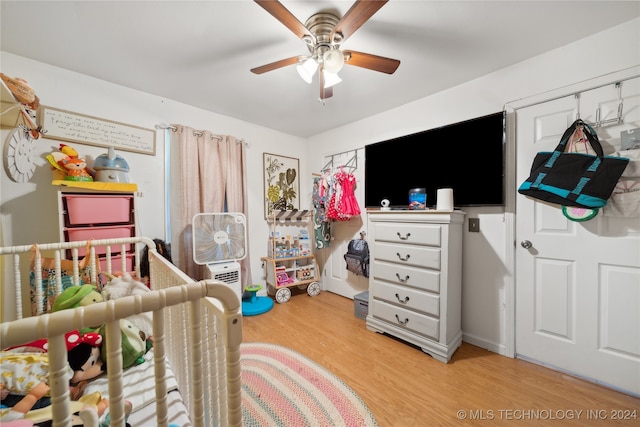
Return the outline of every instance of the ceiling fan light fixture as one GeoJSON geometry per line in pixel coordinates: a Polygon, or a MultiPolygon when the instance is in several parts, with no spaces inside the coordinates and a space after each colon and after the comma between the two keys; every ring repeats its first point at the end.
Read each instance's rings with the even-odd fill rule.
{"type": "Polygon", "coordinates": [[[355,66],[389,74],[393,74],[400,64],[398,60],[356,51],[341,51],[339,47],[359,28],[373,16],[387,1],[356,0],[348,11],[341,17],[330,11],[325,10],[312,15],[303,24],[278,0],[255,0],[257,4],[272,15],[306,44],[310,54],[309,56],[294,56],[249,70],[256,74],[260,74],[287,66],[296,64],[298,73],[307,83],[312,84],[313,75],[318,71],[320,87],[320,100],[324,103],[325,99],[333,96],[332,86],[342,81],[338,75],[346,62],[355,66]]]}
{"type": "Polygon", "coordinates": [[[338,75],[338,74],[330,72],[326,70],[323,70],[324,82],[324,87],[325,89],[333,86],[341,82],[342,82],[342,80],[338,75]]]}
{"type": "Polygon", "coordinates": [[[323,55],[323,66],[326,71],[332,73],[337,73],[343,68],[344,64],[344,55],[340,50],[336,48],[331,49],[326,51],[323,55]]]}
{"type": "Polygon", "coordinates": [[[296,68],[301,78],[306,82],[310,84],[312,83],[313,76],[317,70],[318,66],[317,62],[312,58],[307,58],[304,62],[297,64],[296,68]]]}

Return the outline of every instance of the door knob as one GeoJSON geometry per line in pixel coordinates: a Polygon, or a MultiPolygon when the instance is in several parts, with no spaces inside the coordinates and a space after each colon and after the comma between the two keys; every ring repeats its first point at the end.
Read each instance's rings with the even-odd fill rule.
{"type": "Polygon", "coordinates": [[[525,240],[521,242],[521,246],[526,249],[528,249],[532,247],[532,243],[530,241],[526,240],[525,240]]]}

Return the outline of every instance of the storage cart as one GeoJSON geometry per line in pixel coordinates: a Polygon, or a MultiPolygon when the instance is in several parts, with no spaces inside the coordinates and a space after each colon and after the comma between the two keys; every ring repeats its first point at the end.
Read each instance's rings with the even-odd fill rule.
{"type": "Polygon", "coordinates": [[[306,287],[307,294],[314,297],[320,293],[319,270],[313,248],[313,211],[275,211],[268,219],[271,223],[272,229],[268,245],[268,256],[262,257],[266,278],[268,295],[274,295],[277,303],[285,303],[291,298],[291,287],[296,286],[302,289],[306,287]]]}

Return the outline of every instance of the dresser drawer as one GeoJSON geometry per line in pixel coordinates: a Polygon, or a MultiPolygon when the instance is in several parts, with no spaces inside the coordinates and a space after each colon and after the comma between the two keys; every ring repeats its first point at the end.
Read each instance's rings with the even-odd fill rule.
{"type": "Polygon", "coordinates": [[[402,307],[418,311],[438,318],[440,314],[439,308],[440,304],[440,296],[406,287],[381,282],[374,280],[373,297],[402,307]]]}
{"type": "Polygon", "coordinates": [[[440,249],[421,246],[417,246],[401,244],[386,243],[375,241],[374,256],[376,260],[382,260],[395,263],[402,265],[409,265],[434,269],[439,270],[441,262],[440,249]]]}
{"type": "Polygon", "coordinates": [[[372,277],[375,279],[380,279],[398,284],[436,293],[440,293],[440,272],[436,270],[431,270],[393,263],[380,261],[376,258],[372,264],[372,277]]]}
{"type": "Polygon", "coordinates": [[[435,340],[439,340],[439,320],[431,317],[408,310],[374,299],[373,302],[373,310],[374,316],[398,328],[405,329],[423,336],[426,336],[435,340]]]}
{"type": "Polygon", "coordinates": [[[375,234],[375,240],[379,241],[414,244],[441,247],[441,225],[436,225],[401,223],[394,223],[374,222],[375,234]]]}

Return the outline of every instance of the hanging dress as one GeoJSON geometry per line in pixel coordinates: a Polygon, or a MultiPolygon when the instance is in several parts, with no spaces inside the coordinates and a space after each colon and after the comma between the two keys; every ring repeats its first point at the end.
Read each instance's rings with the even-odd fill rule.
{"type": "Polygon", "coordinates": [[[315,247],[318,249],[326,248],[330,247],[331,231],[331,224],[327,216],[326,195],[328,191],[328,183],[325,176],[314,178],[312,200],[315,209],[314,218],[314,233],[315,247]]]}
{"type": "Polygon", "coordinates": [[[331,178],[329,185],[329,201],[327,204],[326,217],[330,220],[337,221],[339,217],[337,207],[337,201],[339,201],[340,188],[340,184],[335,176],[338,174],[334,174],[331,178]]]}
{"type": "Polygon", "coordinates": [[[360,215],[360,209],[354,193],[356,180],[354,175],[346,172],[340,167],[340,171],[334,174],[333,181],[333,193],[331,197],[327,213],[329,218],[336,221],[345,221],[349,220],[354,216],[360,215]]]}
{"type": "Polygon", "coordinates": [[[361,212],[355,195],[356,179],[352,173],[342,173],[341,180],[342,195],[340,199],[338,213],[344,220],[348,220],[355,216],[359,216],[361,212]]]}

